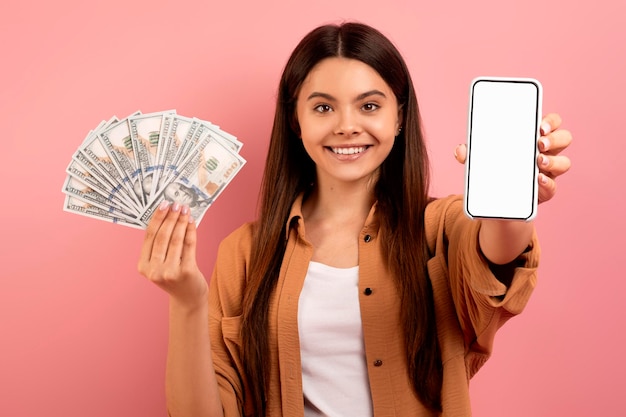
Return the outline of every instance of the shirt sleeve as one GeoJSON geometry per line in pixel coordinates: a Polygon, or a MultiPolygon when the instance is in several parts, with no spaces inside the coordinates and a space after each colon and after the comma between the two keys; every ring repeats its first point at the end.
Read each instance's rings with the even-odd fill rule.
{"type": "Polygon", "coordinates": [[[504,266],[494,266],[485,258],[480,249],[478,238],[481,222],[469,219],[464,213],[462,196],[453,196],[434,201],[427,207],[426,227],[429,246],[435,257],[439,257],[446,266],[450,292],[464,339],[466,352],[466,364],[469,378],[474,375],[491,354],[496,331],[512,317],[522,312],[528,301],[536,284],[540,251],[535,231],[525,251],[515,260],[504,266]]]}

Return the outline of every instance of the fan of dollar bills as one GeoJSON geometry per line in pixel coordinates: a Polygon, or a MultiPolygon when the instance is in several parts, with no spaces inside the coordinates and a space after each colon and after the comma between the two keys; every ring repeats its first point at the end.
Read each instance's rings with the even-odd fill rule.
{"type": "Polygon", "coordinates": [[[155,210],[163,200],[187,206],[198,225],[207,209],[230,182],[246,162],[239,154],[242,144],[237,138],[209,122],[194,118],[182,117],[172,110],[146,114],[137,112],[121,120],[114,117],[108,121],[103,121],[89,133],[73,156],[66,170],[68,174],[62,190],[65,194],[64,210],[86,216],[141,229],[145,228],[155,210]]]}

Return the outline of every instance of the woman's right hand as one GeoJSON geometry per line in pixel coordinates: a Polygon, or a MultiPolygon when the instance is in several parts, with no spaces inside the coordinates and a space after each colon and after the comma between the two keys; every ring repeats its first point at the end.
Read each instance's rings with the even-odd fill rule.
{"type": "Polygon", "coordinates": [[[155,212],[147,227],[138,265],[138,272],[144,276],[168,293],[173,301],[189,309],[194,309],[206,303],[208,290],[207,282],[197,265],[196,258],[196,248],[197,238],[195,221],[191,218],[189,208],[176,203],[172,204],[164,200],[155,212]]]}
{"type": "Polygon", "coordinates": [[[168,415],[177,416],[224,416],[215,370],[213,366],[209,329],[208,300],[208,284],[196,263],[196,226],[188,207],[175,203],[171,205],[164,201],[155,212],[147,227],[138,265],[138,271],[170,295],[169,328],[169,340],[167,352],[166,379],[166,396],[168,415]]]}

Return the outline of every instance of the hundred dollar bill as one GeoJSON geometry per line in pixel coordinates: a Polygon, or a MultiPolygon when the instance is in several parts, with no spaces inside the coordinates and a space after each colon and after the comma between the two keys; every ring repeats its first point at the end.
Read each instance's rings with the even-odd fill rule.
{"type": "Polygon", "coordinates": [[[209,122],[204,122],[207,128],[212,131],[214,138],[218,139],[225,145],[230,148],[234,151],[238,153],[241,149],[243,147],[243,143],[238,140],[237,137],[231,134],[220,129],[218,125],[213,124],[209,122]]]}
{"type": "Polygon", "coordinates": [[[68,176],[65,181],[62,191],[66,194],[93,205],[108,212],[115,216],[135,222],[137,221],[137,214],[130,211],[127,207],[119,206],[109,199],[101,195],[88,185],[71,176],[68,176]]]}
{"type": "Polygon", "coordinates": [[[172,122],[176,116],[176,114],[165,114],[161,123],[161,130],[159,133],[159,145],[157,151],[155,166],[152,177],[152,190],[150,194],[150,201],[153,200],[157,190],[157,185],[158,183],[164,168],[165,153],[168,148],[168,139],[170,130],[172,126],[172,122]]]}
{"type": "MultiPolygon", "coordinates": [[[[111,160],[98,138],[98,132],[95,131],[87,137],[81,146],[73,155],[72,160],[77,162],[90,176],[94,178],[93,182],[99,182],[102,187],[107,191],[107,194],[115,195],[129,206],[141,211],[139,205],[136,200],[131,198],[120,180],[119,174],[117,170],[113,165],[111,160]]],[[[70,164],[66,172],[78,175],[77,171],[71,169],[78,166],[70,164]]]]}
{"type": "Polygon", "coordinates": [[[234,152],[212,136],[208,135],[193,149],[185,161],[177,176],[164,187],[140,218],[141,222],[147,223],[160,203],[164,200],[189,206],[192,218],[199,224],[206,211],[246,162],[241,156],[234,152]]]}
{"type": "Polygon", "coordinates": [[[197,118],[193,118],[190,130],[169,167],[169,178],[172,179],[176,178],[179,174],[179,168],[183,166],[192,152],[200,143],[205,141],[210,134],[207,123],[197,118]]]}
{"type": "MultiPolygon", "coordinates": [[[[72,160],[66,169],[68,176],[72,177],[87,185],[96,192],[97,192],[112,204],[127,209],[131,212],[138,212],[140,209],[136,206],[134,206],[127,201],[122,199],[118,191],[118,187],[108,183],[105,179],[97,174],[93,173],[78,160],[72,159],[72,160]]],[[[78,158],[82,158],[80,152],[78,154],[78,158]]]]}
{"type": "MultiPolygon", "coordinates": [[[[170,165],[170,168],[175,168],[181,166],[182,162],[186,159],[190,152],[199,142],[202,137],[206,136],[204,126],[202,120],[195,118],[191,118],[191,125],[187,134],[170,165]]],[[[169,173],[171,178],[175,177],[179,173],[174,170],[169,173]]]]}
{"type": "MultiPolygon", "coordinates": [[[[90,149],[83,150],[79,150],[74,154],[73,159],[80,162],[84,166],[88,168],[90,174],[96,178],[101,178],[100,182],[105,187],[109,187],[110,193],[117,196],[121,199],[139,210],[141,206],[131,196],[121,180],[120,174],[116,170],[110,158],[102,148],[98,149],[94,143],[90,143],[90,149]]],[[[96,137],[94,141],[101,145],[96,137]]]]}
{"type": "Polygon", "coordinates": [[[138,115],[129,117],[128,121],[133,149],[134,149],[135,163],[138,170],[138,176],[136,192],[141,194],[143,204],[147,205],[151,199],[154,181],[154,173],[157,163],[156,159],[162,130],[162,126],[165,116],[175,113],[172,109],[170,111],[138,115]]]}
{"type": "Polygon", "coordinates": [[[125,187],[131,198],[137,202],[140,206],[144,206],[146,202],[141,191],[140,170],[136,163],[136,151],[131,136],[128,119],[125,119],[99,132],[98,138],[102,144],[105,151],[108,155],[112,164],[116,169],[119,175],[114,178],[125,187]]]}
{"type": "Polygon", "coordinates": [[[120,171],[117,167],[114,161],[106,149],[104,144],[101,141],[99,134],[93,138],[84,146],[79,150],[82,154],[106,179],[109,183],[118,186],[119,192],[123,194],[125,198],[140,206],[133,192],[128,180],[124,181],[126,174],[120,171]]]}
{"type": "Polygon", "coordinates": [[[130,221],[125,218],[116,216],[90,203],[73,196],[66,194],[64,206],[64,211],[78,214],[92,218],[98,219],[127,226],[134,228],[141,229],[145,228],[145,226],[138,222],[130,221]]]}
{"type": "Polygon", "coordinates": [[[168,167],[168,178],[171,180],[179,175],[179,168],[183,166],[197,146],[211,136],[211,140],[219,142],[225,147],[237,152],[241,148],[241,144],[234,135],[228,134],[212,123],[195,118],[193,118],[191,127],[185,139],[179,149],[173,161],[168,167]]]}
{"type": "Polygon", "coordinates": [[[193,131],[199,123],[195,123],[193,119],[177,115],[172,118],[169,130],[165,139],[164,148],[158,166],[162,168],[159,173],[157,182],[153,181],[157,188],[153,194],[157,195],[172,178],[171,172],[180,149],[186,140],[193,135],[193,131]]]}

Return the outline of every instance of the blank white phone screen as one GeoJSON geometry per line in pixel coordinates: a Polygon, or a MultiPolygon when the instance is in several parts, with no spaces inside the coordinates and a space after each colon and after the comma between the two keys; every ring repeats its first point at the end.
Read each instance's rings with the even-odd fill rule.
{"type": "Polygon", "coordinates": [[[537,139],[539,130],[541,99],[541,85],[535,81],[519,81],[477,80],[472,87],[468,143],[466,190],[466,212],[472,217],[516,219],[530,220],[536,214],[537,184],[537,139]]]}

